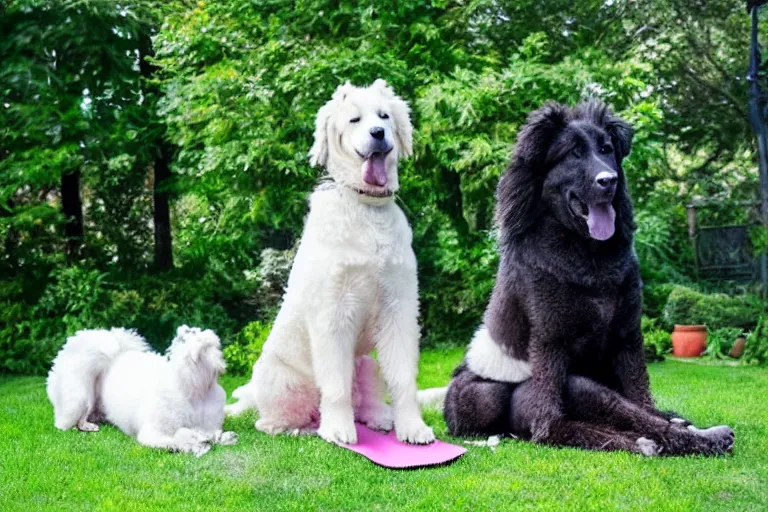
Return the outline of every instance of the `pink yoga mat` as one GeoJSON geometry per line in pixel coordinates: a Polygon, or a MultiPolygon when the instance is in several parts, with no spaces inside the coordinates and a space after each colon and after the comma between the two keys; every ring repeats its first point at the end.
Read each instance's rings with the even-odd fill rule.
{"type": "Polygon", "coordinates": [[[413,445],[401,442],[397,438],[394,430],[386,434],[371,430],[362,424],[356,423],[358,441],[357,445],[339,445],[364,456],[376,464],[391,469],[411,469],[446,464],[454,461],[466,452],[465,448],[436,440],[428,445],[413,445]]]}

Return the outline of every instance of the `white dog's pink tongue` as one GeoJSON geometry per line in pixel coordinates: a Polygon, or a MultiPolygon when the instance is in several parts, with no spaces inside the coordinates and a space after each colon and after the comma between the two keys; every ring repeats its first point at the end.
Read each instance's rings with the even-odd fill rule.
{"type": "Polygon", "coordinates": [[[375,154],[366,160],[366,166],[363,177],[363,180],[366,184],[378,186],[383,186],[387,184],[387,178],[384,155],[375,154]]]}
{"type": "Polygon", "coordinates": [[[594,239],[603,241],[612,237],[615,231],[615,211],[611,203],[603,203],[599,204],[593,204],[588,206],[588,213],[587,222],[590,236],[594,239]]]}

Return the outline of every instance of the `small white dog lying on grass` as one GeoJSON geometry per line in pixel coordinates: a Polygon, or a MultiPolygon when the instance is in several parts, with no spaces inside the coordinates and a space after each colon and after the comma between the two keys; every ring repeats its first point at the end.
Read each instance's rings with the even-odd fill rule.
{"type": "Polygon", "coordinates": [[[99,431],[98,422],[111,423],[146,446],[203,455],[210,449],[211,444],[235,445],[237,438],[234,432],[222,432],[226,394],[218,382],[219,375],[225,370],[219,339],[213,331],[180,326],[166,357],[153,352],[143,338],[133,331],[116,328],[109,330],[83,330],[70,337],[55,359],[47,380],[47,392],[54,408],[55,426],[63,431],[76,427],[82,431],[99,431]]]}
{"type": "Polygon", "coordinates": [[[417,261],[411,246],[412,233],[406,218],[393,199],[398,187],[397,161],[412,154],[412,128],[407,104],[381,79],[365,89],[343,84],[317,115],[314,145],[310,152],[311,164],[325,166],[332,180],[318,187],[310,198],[310,211],[290,276],[282,306],[261,356],[254,366],[251,382],[232,393],[240,401],[226,409],[228,414],[237,414],[255,406],[260,416],[255,428],[270,433],[314,431],[319,414],[319,435],[330,442],[357,443],[355,420],[381,431],[395,430],[399,440],[422,445],[434,441],[433,431],[423,422],[417,399],[416,381],[419,351],[417,261]],[[379,373],[379,363],[394,406],[384,402],[379,373]],[[368,355],[376,349],[378,362],[368,355]]]}

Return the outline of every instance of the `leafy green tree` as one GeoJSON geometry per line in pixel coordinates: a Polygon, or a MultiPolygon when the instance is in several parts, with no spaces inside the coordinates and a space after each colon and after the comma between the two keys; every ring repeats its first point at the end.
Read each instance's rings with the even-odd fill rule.
{"type": "Polygon", "coordinates": [[[132,325],[161,348],[179,322],[215,327],[228,343],[239,329],[254,319],[265,333],[273,310],[262,301],[265,248],[289,249],[300,236],[309,193],[323,174],[307,164],[316,112],[341,82],[366,84],[383,77],[411,104],[415,133],[415,158],[402,163],[399,201],[413,225],[426,343],[466,343],[485,307],[497,266],[493,213],[495,187],[526,115],[549,100],[573,103],[590,96],[602,98],[637,128],[626,167],[639,225],[635,243],[648,290],[646,312],[660,313],[674,283],[693,280],[693,258],[686,230],[685,204],[706,197],[716,201],[702,216],[702,223],[744,222],[751,212],[733,206],[755,198],[757,175],[752,138],[746,118],[747,19],[741,4],[720,0],[584,0],[379,1],[372,3],[320,0],[208,1],[12,0],[0,12],[0,233],[3,244],[0,285],[0,369],[43,371],[65,334],[84,327],[132,325]]]}
{"type": "MultiPolygon", "coordinates": [[[[73,274],[89,281],[80,284],[86,291],[99,289],[103,273],[78,270],[82,267],[122,272],[146,268],[151,259],[153,199],[146,186],[163,125],[155,117],[156,98],[140,70],[146,61],[143,54],[157,15],[156,6],[148,2],[117,3],[105,0],[58,0],[54,2],[20,0],[9,3],[0,15],[0,88],[3,98],[0,125],[0,234],[3,240],[1,302],[5,307],[0,315],[4,361],[0,366],[20,369],[16,356],[36,360],[32,354],[45,353],[48,336],[57,336],[61,343],[68,326],[82,325],[65,320],[76,311],[88,318],[95,319],[74,293],[69,304],[59,311],[44,305],[46,294],[57,293],[57,286],[67,284],[61,266],[73,265],[73,274]],[[40,346],[30,351],[31,342],[40,346]]],[[[95,308],[108,308],[108,301],[95,301],[95,308]]]]}
{"type": "MultiPolygon", "coordinates": [[[[4,99],[4,121],[0,135],[4,152],[0,167],[0,188],[6,208],[6,248],[9,253],[18,253],[25,244],[32,250],[55,252],[63,249],[53,237],[32,237],[30,231],[40,226],[46,232],[63,224],[69,262],[79,259],[84,238],[89,256],[111,257],[119,253],[133,261],[142,258],[133,238],[140,227],[143,212],[133,212],[146,171],[146,157],[142,151],[142,124],[145,117],[136,67],[137,34],[141,31],[142,22],[132,8],[107,1],[82,2],[62,0],[57,2],[17,1],[8,6],[0,21],[4,35],[0,47],[1,60],[0,73],[4,99]]],[[[33,264],[34,259],[24,258],[25,264],[33,264]]],[[[17,263],[22,259],[18,255],[11,258],[17,263]]]]}

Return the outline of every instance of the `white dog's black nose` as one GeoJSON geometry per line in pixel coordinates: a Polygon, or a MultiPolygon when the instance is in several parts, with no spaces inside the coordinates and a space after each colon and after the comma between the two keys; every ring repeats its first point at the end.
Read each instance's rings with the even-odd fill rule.
{"type": "Polygon", "coordinates": [[[385,133],[384,127],[380,127],[376,126],[378,127],[373,127],[370,129],[370,133],[373,138],[377,140],[383,140],[385,133]]]}

